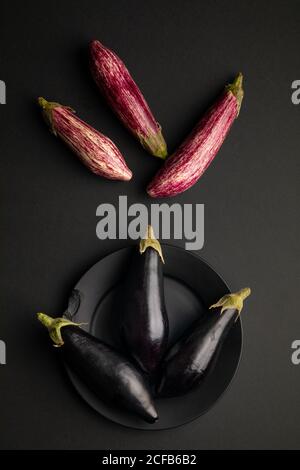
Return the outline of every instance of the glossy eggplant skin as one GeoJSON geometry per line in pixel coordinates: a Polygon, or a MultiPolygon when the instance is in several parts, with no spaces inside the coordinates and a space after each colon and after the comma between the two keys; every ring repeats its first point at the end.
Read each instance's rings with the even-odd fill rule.
{"type": "Polygon", "coordinates": [[[140,372],[130,362],[111,347],[93,337],[92,335],[75,326],[69,326],[62,329],[62,336],[64,343],[61,350],[66,361],[72,368],[93,391],[102,399],[120,407],[126,408],[130,411],[133,412],[149,423],[155,422],[158,417],[147,383],[140,372]]]}
{"type": "Polygon", "coordinates": [[[125,408],[150,423],[156,422],[158,416],[147,383],[141,374],[131,362],[120,354],[112,347],[80,328],[81,324],[77,324],[65,317],[53,318],[41,312],[37,314],[38,319],[48,330],[50,337],[67,363],[73,370],[99,398],[121,408],[125,408]]]}
{"type": "Polygon", "coordinates": [[[226,294],[222,297],[214,304],[208,308],[214,310],[207,313],[204,319],[199,319],[194,325],[191,330],[184,335],[168,352],[162,364],[160,379],[158,382],[157,393],[160,396],[175,396],[184,394],[201,383],[203,376],[212,368],[216,358],[222,347],[223,343],[243,308],[243,302],[251,293],[251,289],[248,287],[242,289],[235,293],[226,294]]]}
{"type": "Polygon", "coordinates": [[[216,312],[208,313],[209,319],[197,321],[193,328],[178,341],[168,352],[163,362],[161,376],[157,392],[159,396],[172,396],[183,395],[199,384],[204,376],[207,372],[215,357],[221,349],[223,343],[235,321],[237,313],[237,309],[228,309],[221,315],[221,307],[216,312]]]}
{"type": "Polygon", "coordinates": [[[125,291],[124,306],[122,317],[121,333],[126,349],[131,355],[142,369],[152,377],[155,373],[160,362],[166,351],[168,336],[168,319],[165,305],[162,262],[161,257],[157,250],[150,246],[141,254],[138,250],[134,253],[125,284],[125,291]]]}

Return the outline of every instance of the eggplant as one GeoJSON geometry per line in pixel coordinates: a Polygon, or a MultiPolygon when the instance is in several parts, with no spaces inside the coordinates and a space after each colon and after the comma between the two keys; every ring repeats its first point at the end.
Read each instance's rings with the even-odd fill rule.
{"type": "Polygon", "coordinates": [[[243,307],[243,301],[249,296],[251,292],[250,288],[244,288],[236,293],[223,296],[217,303],[211,305],[210,309],[214,309],[213,315],[208,312],[209,319],[199,319],[194,325],[191,331],[187,332],[176,344],[171,347],[163,361],[161,369],[161,374],[157,389],[157,394],[162,397],[178,396],[188,392],[201,383],[203,378],[215,361],[221,349],[222,345],[230,330],[240,314],[243,307]]]}
{"type": "Polygon", "coordinates": [[[51,131],[54,135],[59,137],[79,158],[88,169],[97,175],[113,180],[129,181],[132,177],[132,172],[128,167],[122,154],[113,142],[107,137],[76,116],[73,109],[55,102],[49,102],[40,96],[38,102],[42,110],[43,116],[51,131]]]}
{"type": "Polygon", "coordinates": [[[161,127],[153,115],[141,91],[133,79],[126,66],[116,54],[97,40],[93,40],[90,44],[90,67],[92,75],[98,87],[112,109],[126,127],[149,153],[154,156],[165,159],[167,155],[167,147],[163,136],[161,127]]]}
{"type": "Polygon", "coordinates": [[[153,402],[148,385],[140,372],[128,359],[124,357],[112,347],[80,328],[80,324],[77,324],[65,318],[53,318],[43,313],[38,313],[38,319],[48,330],[51,338],[56,346],[60,347],[64,358],[72,369],[100,399],[107,402],[130,411],[134,413],[147,422],[152,423],[158,419],[158,415],[153,402]]]}
{"type": "Polygon", "coordinates": [[[144,372],[148,373],[151,378],[155,373],[160,362],[166,351],[169,328],[164,296],[163,270],[162,268],[164,261],[161,247],[159,241],[155,238],[152,227],[148,225],[146,237],[140,241],[139,249],[133,255],[126,279],[125,284],[125,290],[122,315],[121,334],[126,348],[144,372]]]}
{"type": "Polygon", "coordinates": [[[232,84],[227,85],[223,93],[211,107],[173,155],[169,157],[150,183],[147,189],[148,194],[154,198],[175,196],[187,190],[195,184],[213,161],[225,139],[233,123],[239,114],[244,94],[242,85],[243,79],[242,74],[239,74],[232,84]]]}

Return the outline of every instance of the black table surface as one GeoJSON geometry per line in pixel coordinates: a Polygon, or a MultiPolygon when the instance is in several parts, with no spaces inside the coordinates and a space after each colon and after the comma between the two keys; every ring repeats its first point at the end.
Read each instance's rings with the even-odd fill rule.
{"type": "Polygon", "coordinates": [[[300,337],[299,291],[299,141],[300,107],[291,103],[291,83],[300,77],[300,3],[296,1],[174,1],[95,1],[1,2],[0,57],[0,77],[7,85],[7,104],[0,106],[1,255],[0,337],[7,345],[7,364],[0,367],[0,449],[189,449],[298,448],[300,440],[299,398],[300,368],[291,363],[291,343],[300,337]],[[87,65],[87,43],[97,37],[121,56],[141,88],[163,128],[170,150],[174,150],[222,88],[239,70],[245,75],[245,98],[240,115],[215,161],[196,186],[168,203],[205,203],[205,244],[199,254],[219,270],[233,290],[249,284],[253,292],[243,316],[244,338],[243,355],[238,374],[229,390],[216,406],[198,420],[178,429],[156,432],[144,432],[123,428],[100,417],[76,395],[34,315],[39,309],[56,315],[63,311],[70,290],[87,268],[104,255],[133,242],[121,240],[100,241],[96,235],[96,207],[103,202],[117,203],[119,195],[128,195],[128,202],[152,203],[143,189],[161,163],[144,152],[105,105],[90,77],[87,65]],[[111,137],[121,149],[134,173],[134,179],[128,184],[105,181],[88,172],[72,154],[48,132],[34,101],[40,95],[73,107],[81,117],[111,137]]]}

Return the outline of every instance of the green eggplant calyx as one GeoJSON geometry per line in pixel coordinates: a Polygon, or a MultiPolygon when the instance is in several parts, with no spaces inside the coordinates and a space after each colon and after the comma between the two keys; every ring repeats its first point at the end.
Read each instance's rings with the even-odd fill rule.
{"type": "Polygon", "coordinates": [[[61,333],[61,328],[67,326],[75,326],[80,327],[84,323],[75,323],[65,318],[53,318],[41,312],[37,314],[38,319],[48,330],[50,337],[54,343],[54,347],[59,347],[63,346],[64,342],[61,333]]]}
{"type": "Polygon", "coordinates": [[[155,238],[153,229],[151,225],[148,225],[147,230],[147,231],[144,238],[140,240],[140,243],[139,248],[140,254],[142,254],[150,247],[157,251],[160,257],[162,262],[164,263],[164,260],[162,252],[161,246],[158,240],[155,238]]]}
{"type": "Polygon", "coordinates": [[[73,113],[75,113],[75,111],[71,108],[67,106],[61,105],[60,103],[47,101],[45,98],[41,97],[38,98],[38,103],[39,105],[42,109],[43,115],[45,120],[49,126],[52,133],[56,136],[56,132],[53,121],[53,110],[58,107],[67,109],[73,113]]]}
{"type": "Polygon", "coordinates": [[[237,101],[237,108],[238,106],[237,112],[237,116],[235,117],[238,117],[243,99],[244,95],[243,84],[243,77],[242,73],[239,73],[235,79],[232,84],[228,84],[226,87],[226,90],[231,93],[236,97],[237,101]]]}
{"type": "Polygon", "coordinates": [[[244,288],[233,294],[227,294],[220,299],[219,298],[218,302],[210,306],[209,309],[220,307],[221,307],[221,314],[227,309],[233,309],[237,310],[237,314],[236,321],[240,315],[243,308],[243,302],[251,293],[251,289],[249,288],[244,288]]]}
{"type": "Polygon", "coordinates": [[[164,160],[168,155],[167,146],[162,134],[161,129],[160,125],[156,133],[152,133],[147,136],[144,136],[138,133],[138,137],[142,146],[151,154],[156,157],[160,158],[164,160]]]}

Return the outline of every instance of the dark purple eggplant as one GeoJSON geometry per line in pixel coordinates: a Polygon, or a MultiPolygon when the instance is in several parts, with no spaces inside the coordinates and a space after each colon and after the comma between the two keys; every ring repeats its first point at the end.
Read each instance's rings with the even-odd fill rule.
{"type": "Polygon", "coordinates": [[[208,312],[209,318],[201,319],[195,323],[191,331],[187,332],[168,352],[162,364],[161,375],[157,390],[158,396],[176,396],[184,394],[201,383],[202,378],[209,370],[219,352],[226,337],[240,314],[243,307],[243,301],[250,295],[251,291],[249,288],[244,288],[234,294],[228,294],[223,297],[216,303],[211,306],[214,310],[212,314],[208,312]]]}
{"type": "Polygon", "coordinates": [[[110,346],[94,337],[80,328],[80,325],[72,322],[65,318],[52,318],[43,313],[39,313],[38,318],[41,322],[48,330],[51,338],[56,346],[60,347],[64,358],[69,365],[87,385],[92,390],[96,393],[99,398],[114,405],[124,408],[134,413],[147,422],[152,423],[156,421],[158,417],[147,383],[140,372],[125,358],[110,346]]]}
{"type": "Polygon", "coordinates": [[[125,280],[124,307],[122,313],[121,333],[126,348],[142,369],[152,377],[166,351],[168,336],[168,319],[165,304],[164,294],[163,273],[162,266],[164,261],[160,244],[154,235],[152,227],[148,226],[147,233],[144,239],[140,241],[139,249],[134,254],[125,280]]]}

